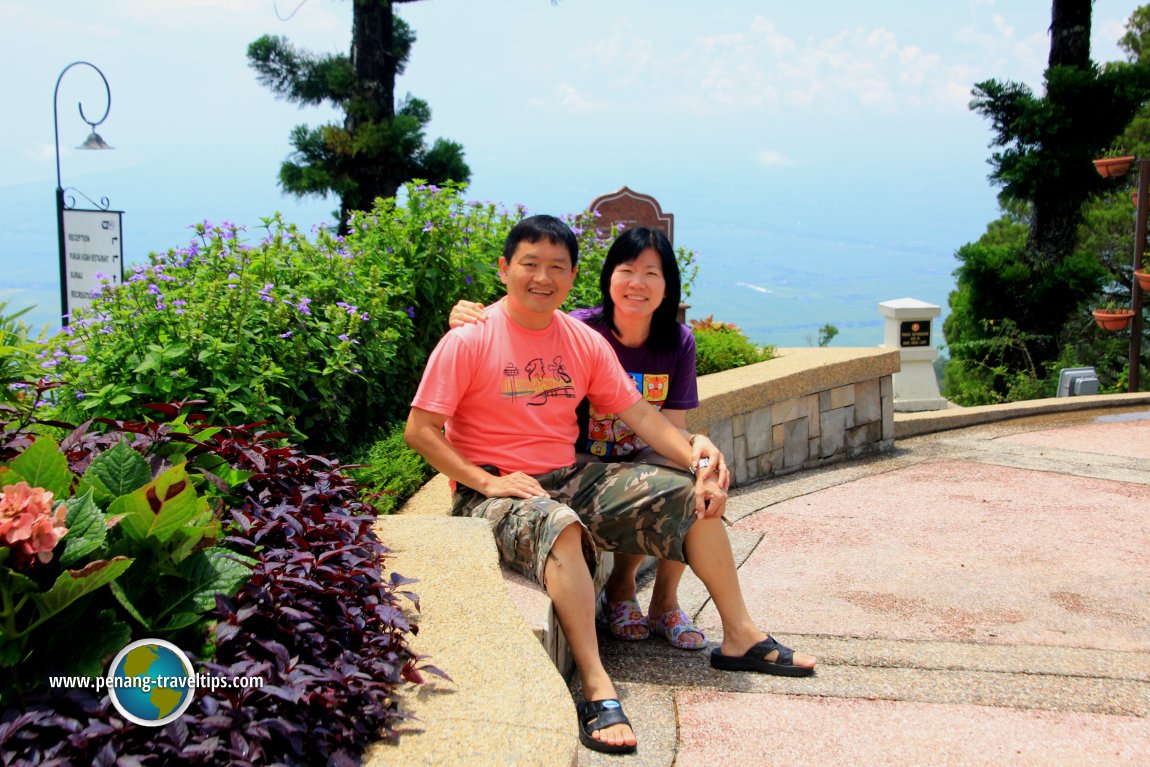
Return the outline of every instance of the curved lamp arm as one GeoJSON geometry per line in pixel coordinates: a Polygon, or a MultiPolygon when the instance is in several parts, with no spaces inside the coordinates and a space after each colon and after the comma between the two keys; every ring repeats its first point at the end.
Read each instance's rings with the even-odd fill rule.
{"type": "Polygon", "coordinates": [[[61,82],[65,74],[74,67],[83,65],[91,68],[99,75],[104,84],[106,92],[106,108],[104,114],[96,121],[89,120],[85,115],[82,102],[78,102],[79,113],[83,121],[89,125],[94,133],[96,127],[106,119],[110,111],[111,100],[110,87],[106,78],[99,68],[87,61],[76,61],[66,66],[61,72],[56,82],[54,93],[53,111],[55,140],[55,153],[57,177],[57,190],[62,188],[61,180],[58,120],[58,94],[61,82]]]}

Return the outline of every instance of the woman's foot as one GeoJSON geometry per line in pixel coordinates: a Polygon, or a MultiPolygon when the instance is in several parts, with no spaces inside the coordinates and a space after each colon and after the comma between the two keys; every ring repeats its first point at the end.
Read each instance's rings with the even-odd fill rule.
{"type": "Polygon", "coordinates": [[[652,633],[665,639],[674,647],[685,650],[702,650],[708,645],[705,635],[691,620],[687,614],[677,607],[658,614],[654,610],[649,614],[648,624],[652,633]]]}
{"type": "Polygon", "coordinates": [[[632,598],[619,601],[611,601],[604,593],[603,602],[603,612],[606,619],[609,631],[614,638],[624,641],[641,641],[649,638],[651,632],[645,616],[637,601],[632,598]]]}

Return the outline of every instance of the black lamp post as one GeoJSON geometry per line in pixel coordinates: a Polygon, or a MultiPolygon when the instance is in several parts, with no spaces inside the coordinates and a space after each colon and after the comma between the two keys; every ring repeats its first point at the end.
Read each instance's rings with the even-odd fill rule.
{"type": "MultiPolygon", "coordinates": [[[[85,114],[82,103],[78,103],[79,114],[82,120],[90,126],[91,132],[83,144],[77,149],[113,149],[95,130],[106,119],[110,111],[111,97],[107,79],[99,68],[87,61],[76,61],[66,66],[57,78],[54,94],[53,111],[55,138],[55,154],[57,179],[56,202],[61,286],[61,300],[62,320],[64,324],[68,324],[68,297],[64,213],[64,209],[74,207],[74,201],[68,206],[65,201],[65,191],[61,183],[58,111],[58,95],[61,81],[66,73],[74,67],[81,66],[91,67],[100,77],[106,90],[106,110],[98,120],[90,120],[85,114]]],[[[106,211],[109,205],[107,198],[101,198],[100,208],[106,211]]]]}
{"type": "MultiPolygon", "coordinates": [[[[1148,230],[1148,214],[1150,214],[1150,159],[1142,158],[1138,160],[1138,191],[1133,271],[1139,271],[1142,267],[1148,230]]],[[[1135,276],[1132,280],[1131,299],[1133,313],[1129,354],[1128,392],[1138,392],[1140,387],[1140,359],[1142,328],[1142,290],[1138,279],[1135,276]]]]}

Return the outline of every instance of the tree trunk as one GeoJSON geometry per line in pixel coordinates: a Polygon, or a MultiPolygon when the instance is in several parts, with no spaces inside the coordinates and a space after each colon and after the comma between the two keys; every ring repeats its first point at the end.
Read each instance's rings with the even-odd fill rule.
{"type": "Polygon", "coordinates": [[[1053,0],[1050,32],[1051,44],[1048,62],[1048,67],[1065,66],[1084,68],[1089,64],[1092,15],[1092,0],[1053,0]]]}
{"type": "MultiPolygon", "coordinates": [[[[1033,200],[1033,217],[1028,239],[1028,255],[1032,264],[1041,265],[1059,262],[1072,252],[1075,244],[1085,190],[1074,190],[1081,193],[1069,193],[1064,189],[1039,189],[1033,200]]],[[[1048,67],[1069,67],[1084,69],[1090,66],[1090,40],[1092,0],[1053,0],[1050,33],[1051,40],[1048,67]]],[[[1055,95],[1048,92],[1047,99],[1055,95]]],[[[1066,182],[1056,180],[1057,185],[1066,182]]]]}

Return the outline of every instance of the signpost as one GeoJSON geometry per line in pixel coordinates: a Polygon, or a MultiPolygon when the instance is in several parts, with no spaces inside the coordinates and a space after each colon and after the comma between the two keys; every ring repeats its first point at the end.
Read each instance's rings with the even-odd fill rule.
{"type": "Polygon", "coordinates": [[[98,287],[103,277],[109,277],[115,285],[123,281],[122,211],[63,209],[60,211],[62,236],[61,253],[61,271],[62,303],[65,324],[76,309],[86,308],[91,304],[94,289],[98,287]]]}
{"type": "Polygon", "coordinates": [[[122,211],[109,211],[107,198],[101,198],[99,210],[74,209],[74,197],[67,202],[61,180],[58,105],[60,85],[66,73],[76,66],[88,67],[99,76],[105,88],[107,103],[103,116],[93,121],[85,115],[82,103],[77,104],[81,119],[90,126],[91,132],[79,149],[112,149],[95,130],[107,118],[111,103],[110,87],[102,71],[90,62],[76,61],[65,67],[57,78],[53,99],[53,112],[57,185],[55,195],[56,201],[61,293],[62,323],[68,325],[73,310],[90,306],[95,288],[101,283],[98,275],[111,277],[117,284],[123,277],[122,211]]]}

